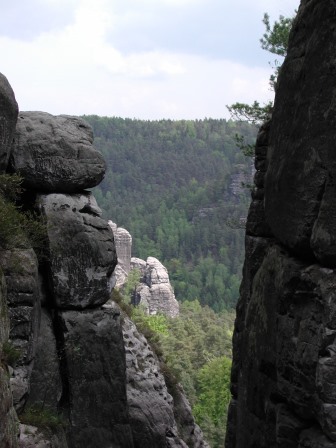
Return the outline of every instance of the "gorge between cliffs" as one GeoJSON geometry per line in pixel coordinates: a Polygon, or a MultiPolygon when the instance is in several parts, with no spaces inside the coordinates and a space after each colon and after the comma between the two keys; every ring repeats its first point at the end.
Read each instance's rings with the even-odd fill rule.
{"type": "MultiPolygon", "coordinates": [[[[194,417],[191,406],[181,385],[173,381],[154,346],[125,312],[125,306],[118,304],[118,292],[132,271],[139,273],[139,284],[133,288],[132,305],[142,304],[147,314],[178,317],[179,308],[165,268],[155,255],[149,254],[147,259],[131,258],[131,235],[117,224],[104,218],[94,195],[108,202],[111,196],[98,187],[105,176],[106,163],[102,154],[93,145],[93,134],[89,121],[103,128],[100,144],[105,146],[104,133],[110,123],[102,125],[96,117],[54,116],[45,112],[20,112],[10,82],[0,74],[0,191],[6,232],[0,235],[0,448],[210,448],[194,417]],[[26,409],[46,408],[61,420],[46,432],[23,419],[26,409]],[[23,191],[14,207],[7,200],[22,187],[23,191]],[[27,213],[25,220],[17,222],[22,211],[27,213]],[[26,236],[30,233],[35,237],[35,244],[26,236]]],[[[259,128],[255,149],[252,196],[245,228],[245,257],[234,326],[231,381],[225,448],[331,448],[336,446],[336,214],[335,210],[336,142],[336,0],[302,0],[291,30],[287,55],[278,77],[272,117],[259,128]]],[[[190,211],[186,205],[190,227],[199,225],[205,217],[213,217],[229,198],[223,194],[222,202],[190,211]]],[[[211,279],[227,289],[227,308],[233,305],[238,276],[230,276],[230,288],[219,277],[229,277],[221,260],[221,267],[211,279]]],[[[231,195],[238,202],[242,183],[252,172],[247,162],[247,172],[230,180],[231,195]]],[[[171,263],[178,291],[186,291],[195,285],[185,285],[178,275],[182,270],[176,258],[171,263]]],[[[183,122],[183,131],[191,140],[197,129],[183,122]]],[[[205,194],[193,179],[194,196],[205,194]]],[[[171,134],[160,130],[162,138],[172,145],[171,134]]],[[[236,203],[236,220],[241,224],[241,212],[236,203]]],[[[167,247],[177,247],[179,241],[172,238],[167,247]]],[[[229,262],[225,250],[217,258],[229,262]]],[[[203,282],[210,291],[211,285],[206,274],[203,282]]],[[[164,240],[163,226],[155,235],[164,240]]],[[[213,301],[213,309],[220,310],[220,302],[213,301]]],[[[169,202],[181,200],[175,192],[169,202]]],[[[237,170],[242,169],[243,163],[236,163],[237,170]]],[[[133,189],[134,178],[127,179],[133,189]]],[[[222,192],[223,184],[215,186],[222,192]]]]}

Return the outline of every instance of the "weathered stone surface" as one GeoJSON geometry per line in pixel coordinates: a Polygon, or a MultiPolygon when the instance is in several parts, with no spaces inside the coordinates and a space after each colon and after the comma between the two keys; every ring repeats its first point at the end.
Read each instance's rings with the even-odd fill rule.
{"type": "Polygon", "coordinates": [[[9,321],[7,313],[6,292],[6,285],[4,276],[0,268],[0,362],[0,440],[0,447],[17,448],[17,426],[18,426],[16,413],[13,406],[12,391],[11,393],[8,371],[6,366],[2,360],[6,360],[7,355],[3,350],[3,344],[7,343],[9,334],[9,321]]]}
{"type": "Polygon", "coordinates": [[[7,167],[12,146],[18,114],[18,106],[12,89],[6,77],[0,73],[0,172],[4,172],[7,167]]]}
{"type": "Polygon", "coordinates": [[[137,287],[133,299],[133,303],[136,305],[140,304],[144,306],[148,313],[152,315],[160,313],[173,317],[179,316],[179,305],[175,297],[173,289],[170,283],[167,269],[154,257],[148,257],[146,262],[145,269],[143,269],[145,263],[142,263],[137,259],[131,261],[132,269],[137,268],[134,266],[139,266],[140,273],[142,274],[141,282],[137,287]]]}
{"type": "Polygon", "coordinates": [[[135,269],[139,271],[141,275],[141,277],[143,277],[145,276],[146,268],[146,261],[139,258],[133,257],[131,259],[131,269],[135,269]]]}
{"type": "Polygon", "coordinates": [[[336,318],[335,291],[336,277],[334,272],[316,265],[307,265],[292,258],[282,249],[275,244],[267,249],[261,265],[254,277],[249,300],[245,305],[245,331],[235,343],[235,352],[238,348],[240,365],[238,374],[233,374],[232,381],[237,383],[233,389],[237,398],[236,421],[237,429],[234,443],[227,440],[227,446],[241,448],[257,446],[261,448],[272,447],[296,447],[302,430],[317,424],[322,428],[324,436],[327,440],[336,442],[335,410],[336,406],[336,386],[333,380],[335,375],[336,329],[336,318]]]}
{"type": "Polygon", "coordinates": [[[109,299],[109,284],[112,273],[117,261],[116,256],[113,235],[106,221],[102,220],[97,214],[98,206],[91,193],[84,193],[80,195],[67,195],[59,194],[39,195],[38,200],[39,206],[47,219],[50,254],[49,260],[50,268],[50,286],[54,301],[57,307],[64,308],[83,308],[101,305],[109,299]]]}
{"type": "Polygon", "coordinates": [[[113,273],[113,277],[112,281],[113,287],[120,288],[125,282],[130,271],[131,267],[131,257],[132,241],[132,237],[129,232],[125,229],[121,227],[117,227],[117,225],[111,221],[108,221],[108,223],[111,228],[113,232],[117,255],[118,263],[113,273]]]}
{"type": "Polygon", "coordinates": [[[62,380],[60,374],[60,355],[57,350],[57,344],[54,325],[48,310],[42,309],[41,316],[41,320],[36,347],[36,352],[33,369],[30,378],[30,387],[29,396],[26,405],[29,406],[43,405],[55,413],[57,413],[62,395],[62,380]]]}
{"type": "Polygon", "coordinates": [[[185,395],[183,388],[178,384],[174,393],[174,414],[178,429],[182,439],[186,444],[190,448],[209,448],[208,443],[204,440],[202,431],[196,423],[193,417],[191,407],[185,395]]]}
{"type": "Polygon", "coordinates": [[[208,444],[204,441],[202,432],[194,420],[191,411],[190,405],[184,394],[183,390],[178,384],[174,389],[174,399],[169,393],[160,367],[160,363],[145,337],[138,332],[133,322],[125,316],[123,320],[123,334],[126,352],[127,393],[130,421],[135,446],[139,448],[155,447],[184,448],[208,448],[208,444]]]}
{"type": "Polygon", "coordinates": [[[127,390],[127,397],[129,409],[130,422],[135,446],[144,448],[152,446],[157,447],[166,445],[166,432],[176,432],[176,428],[173,411],[173,400],[170,394],[168,393],[164,379],[159,367],[159,363],[156,357],[144,336],[139,333],[134,325],[129,318],[124,317],[123,322],[123,332],[126,354],[127,390]]]}
{"type": "Polygon", "coordinates": [[[26,425],[20,424],[20,434],[18,444],[18,448],[68,448],[68,446],[64,432],[62,429],[56,430],[56,434],[50,434],[52,433],[45,434],[36,427],[30,425],[26,425]]]}
{"type": "MultiPolygon", "coordinates": [[[[229,410],[226,448],[328,448],[336,445],[336,311],[335,289],[336,279],[335,266],[335,191],[333,186],[336,164],[334,148],[336,139],[333,74],[336,69],[336,30],[332,16],[336,5],[335,1],[302,0],[298,17],[294,24],[287,57],[280,74],[270,133],[267,166],[260,163],[255,178],[256,187],[265,191],[265,214],[262,207],[262,197],[257,198],[260,202],[248,219],[249,234],[246,238],[246,255],[233,341],[233,364],[231,382],[232,399],[229,410]],[[270,232],[264,227],[255,223],[269,224],[270,232]],[[261,169],[267,169],[265,185],[265,173],[261,169]]],[[[264,158],[264,152],[257,144],[256,155],[264,158]]],[[[264,145],[269,140],[265,134],[264,145]]]]}
{"type": "Polygon", "coordinates": [[[0,263],[4,272],[7,288],[7,294],[8,310],[10,321],[10,341],[14,348],[19,351],[19,357],[16,361],[11,374],[11,385],[15,407],[18,411],[24,406],[29,390],[29,381],[34,357],[36,349],[36,342],[38,333],[40,317],[40,302],[38,268],[38,262],[35,254],[32,249],[15,249],[11,250],[2,251],[0,263]]]}
{"type": "Polygon", "coordinates": [[[22,176],[26,187],[39,191],[75,193],[99,184],[105,174],[105,163],[101,154],[92,146],[93,136],[91,128],[82,118],[63,115],[53,116],[44,112],[20,112],[18,120],[14,147],[11,159],[11,169],[22,176]]]}
{"type": "Polygon", "coordinates": [[[62,370],[67,387],[63,392],[62,403],[65,413],[69,411],[68,443],[71,448],[109,448],[113,447],[132,448],[133,444],[131,430],[128,422],[126,389],[125,356],[119,312],[112,308],[105,308],[101,310],[66,311],[60,313],[59,328],[63,331],[64,343],[64,356],[62,360],[62,370]]]}
{"type": "Polygon", "coordinates": [[[336,67],[336,33],[333,17],[335,6],[334,1],[303,0],[291,35],[287,57],[282,67],[278,82],[271,129],[269,155],[269,165],[266,178],[265,203],[266,218],[275,236],[287,247],[302,255],[314,254],[322,264],[336,268],[336,239],[334,231],[336,219],[334,203],[335,192],[336,164],[334,149],[336,142],[336,109],[334,80],[336,67]]]}

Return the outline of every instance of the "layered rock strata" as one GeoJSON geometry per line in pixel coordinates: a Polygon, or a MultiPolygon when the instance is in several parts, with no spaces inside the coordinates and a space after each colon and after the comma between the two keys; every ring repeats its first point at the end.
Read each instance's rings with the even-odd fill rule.
{"type": "Polygon", "coordinates": [[[334,23],[335,1],[302,0],[290,37],[288,55],[282,67],[278,82],[272,122],[261,129],[256,144],[256,167],[255,184],[246,229],[246,254],[234,336],[233,362],[231,390],[233,395],[229,411],[226,448],[330,448],[336,445],[336,364],[335,360],[336,346],[335,267],[334,182],[336,158],[334,150],[336,135],[334,98],[336,33],[334,23]]]}

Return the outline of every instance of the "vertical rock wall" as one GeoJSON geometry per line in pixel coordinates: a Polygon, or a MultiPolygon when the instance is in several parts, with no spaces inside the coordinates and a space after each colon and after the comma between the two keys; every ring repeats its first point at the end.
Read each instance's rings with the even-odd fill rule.
{"type": "Polygon", "coordinates": [[[336,446],[336,294],[336,243],[335,198],[336,154],[335,150],[336,134],[335,80],[336,66],[336,0],[302,0],[291,34],[288,53],[279,78],[272,121],[261,129],[257,140],[255,185],[246,230],[246,255],[234,336],[234,353],[231,390],[233,396],[229,411],[226,448],[330,448],[336,446]]]}

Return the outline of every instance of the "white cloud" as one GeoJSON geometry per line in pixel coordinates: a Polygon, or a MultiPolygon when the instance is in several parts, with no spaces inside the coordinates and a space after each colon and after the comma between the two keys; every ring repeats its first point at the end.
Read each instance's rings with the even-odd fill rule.
{"type": "MultiPolygon", "coordinates": [[[[8,37],[0,37],[0,51],[2,55],[2,71],[7,76],[15,91],[21,110],[45,110],[52,113],[113,115],[146,119],[165,118],[189,118],[220,117],[227,116],[226,105],[237,101],[250,102],[256,99],[265,102],[272,96],[268,89],[269,68],[262,69],[250,67],[224,59],[211,59],[201,55],[191,55],[185,52],[153,49],[125,54],[118,50],[108,38],[108,34],[118,24],[118,18],[111,8],[109,0],[72,0],[76,7],[73,23],[60,30],[40,34],[32,40],[26,42],[8,37]]],[[[194,2],[205,0],[184,0],[194,2]]],[[[43,0],[51,3],[56,0],[43,0]]],[[[140,0],[148,2],[155,0],[140,0]]],[[[176,0],[161,0],[172,2],[176,0]]]]}

